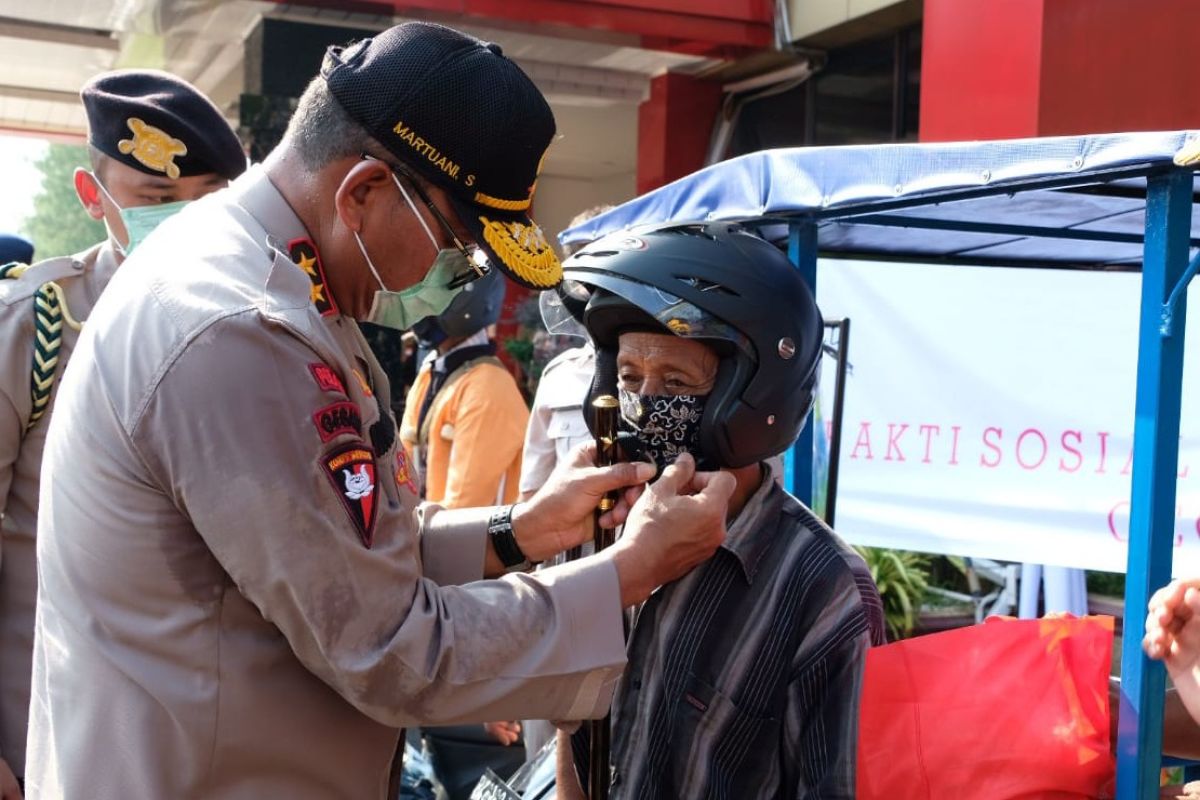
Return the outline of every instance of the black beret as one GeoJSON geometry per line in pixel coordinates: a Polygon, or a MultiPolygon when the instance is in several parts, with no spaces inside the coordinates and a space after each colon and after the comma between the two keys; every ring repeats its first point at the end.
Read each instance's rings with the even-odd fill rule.
{"type": "Polygon", "coordinates": [[[89,143],[98,150],[125,165],[145,173],[175,178],[214,173],[232,180],[246,170],[247,160],[242,145],[228,123],[211,101],[186,81],[167,73],[154,70],[120,70],[102,74],[88,82],[80,92],[88,119],[89,143]]]}
{"type": "Polygon", "coordinates": [[[10,234],[0,233],[0,264],[12,262],[18,262],[28,264],[33,262],[34,248],[32,243],[22,237],[10,234]]]}
{"type": "Polygon", "coordinates": [[[544,289],[560,283],[561,267],[554,249],[528,214],[545,153],[556,133],[555,121],[548,103],[527,75],[503,54],[501,47],[437,24],[409,21],[345,48],[330,48],[321,71],[331,93],[348,114],[403,163],[450,194],[462,223],[473,232],[493,264],[499,264],[510,277],[531,288],[544,289]]]}

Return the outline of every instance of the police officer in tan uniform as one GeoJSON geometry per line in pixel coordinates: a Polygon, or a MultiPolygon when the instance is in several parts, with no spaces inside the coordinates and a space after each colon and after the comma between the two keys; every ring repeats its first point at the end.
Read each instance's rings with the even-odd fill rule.
{"type": "MultiPolygon", "coordinates": [[[[236,136],[215,107],[191,85],[164,72],[128,70],[103,74],[86,84],[80,93],[87,114],[92,171],[77,170],[74,186],[85,209],[94,219],[103,219],[110,232],[110,239],[76,256],[47,260],[33,266],[10,264],[0,268],[0,448],[0,656],[0,757],[18,778],[24,768],[36,591],[35,539],[40,471],[47,429],[55,405],[57,382],[73,352],[82,325],[126,252],[132,251],[156,223],[192,200],[221,188],[244,171],[247,161],[236,136]]],[[[8,776],[0,763],[0,788],[8,776]]]]}
{"type": "Polygon", "coordinates": [[[606,522],[628,521],[617,547],[534,576],[518,571],[584,539],[603,493],[641,485],[654,471],[647,463],[595,468],[585,447],[527,503],[489,509],[418,508],[404,450],[397,446],[388,382],[362,339],[356,319],[401,328],[444,309],[461,286],[492,267],[530,286],[554,286],[562,268],[528,212],[539,165],[555,131],[551,111],[532,83],[498,48],[440,26],[409,22],[346,48],[333,48],[299,103],[283,142],[262,166],[168,220],[124,265],[92,313],[60,389],[45,454],[46,489],[38,533],[39,587],[27,777],[31,797],[244,798],[382,798],[394,796],[401,726],[520,717],[585,718],[604,713],[624,661],[621,611],[710,555],[722,539],[731,483],[684,459],[636,499],[626,490],[606,522]]]}

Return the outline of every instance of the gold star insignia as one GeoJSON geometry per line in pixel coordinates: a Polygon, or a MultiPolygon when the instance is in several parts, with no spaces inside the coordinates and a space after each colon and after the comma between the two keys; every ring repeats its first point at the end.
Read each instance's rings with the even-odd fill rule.
{"type": "Polygon", "coordinates": [[[301,254],[298,262],[296,262],[301,269],[312,278],[319,278],[315,268],[316,258],[305,254],[301,254]]]}
{"type": "Polygon", "coordinates": [[[324,290],[325,288],[323,284],[313,283],[310,292],[310,298],[312,303],[317,304],[326,300],[324,296],[324,290]]]}

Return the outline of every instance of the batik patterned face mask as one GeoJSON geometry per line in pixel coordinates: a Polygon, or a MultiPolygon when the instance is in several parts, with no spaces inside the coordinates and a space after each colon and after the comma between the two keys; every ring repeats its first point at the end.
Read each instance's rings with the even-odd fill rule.
{"type": "Polygon", "coordinates": [[[618,391],[621,416],[621,427],[635,435],[643,451],[641,457],[652,461],[657,465],[659,474],[681,454],[687,452],[699,460],[700,430],[707,395],[639,395],[622,389],[618,391]]]}

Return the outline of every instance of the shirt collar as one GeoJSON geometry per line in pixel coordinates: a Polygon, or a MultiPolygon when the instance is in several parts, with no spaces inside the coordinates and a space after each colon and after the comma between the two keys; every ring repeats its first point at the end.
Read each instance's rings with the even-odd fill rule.
{"type": "Polygon", "coordinates": [[[485,345],[490,341],[486,328],[478,331],[443,354],[439,356],[435,355],[430,361],[434,370],[444,370],[446,365],[446,360],[450,355],[459,350],[469,347],[485,345]]]}
{"type": "Polygon", "coordinates": [[[776,517],[781,502],[783,490],[780,484],[776,465],[770,460],[760,462],[762,476],[760,485],[728,527],[726,538],[721,547],[737,558],[742,568],[747,583],[752,583],[761,559],[768,549],[777,530],[776,517]]]}
{"type": "Polygon", "coordinates": [[[287,243],[297,239],[307,238],[309,234],[300,219],[285,198],[273,184],[262,165],[255,165],[229,187],[235,202],[252,215],[267,233],[268,246],[287,255],[287,243]]]}

